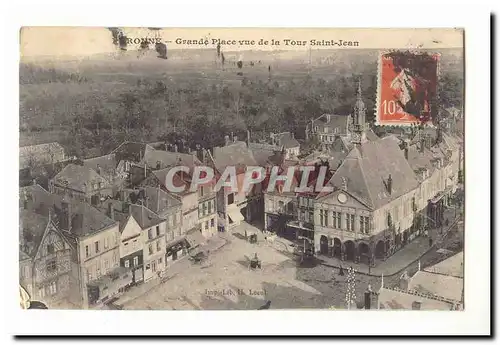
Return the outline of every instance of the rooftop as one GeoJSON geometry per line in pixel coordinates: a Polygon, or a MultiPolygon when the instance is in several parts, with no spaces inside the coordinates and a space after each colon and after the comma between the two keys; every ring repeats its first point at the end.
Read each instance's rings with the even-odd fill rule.
{"type": "Polygon", "coordinates": [[[410,280],[408,289],[416,291],[420,293],[425,293],[446,298],[452,300],[459,301],[462,299],[463,283],[464,285],[463,278],[461,278],[423,271],[418,271],[410,280]]]}
{"type": "Polygon", "coordinates": [[[458,253],[432,266],[426,267],[424,271],[445,275],[453,276],[463,278],[463,251],[458,253]]]}
{"type": "Polygon", "coordinates": [[[380,309],[399,310],[409,310],[413,309],[413,302],[421,302],[420,308],[423,310],[452,310],[453,305],[444,301],[433,299],[423,297],[409,293],[397,290],[382,288],[379,292],[378,298],[380,305],[380,309]]]}
{"type": "Polygon", "coordinates": [[[98,187],[103,188],[109,186],[109,182],[104,178],[98,174],[95,170],[86,166],[79,165],[73,164],[68,164],[53,178],[54,182],[62,186],[66,186],[74,190],[85,192],[88,190],[92,190],[93,184],[98,183],[102,183],[104,187],[98,187]]]}
{"type": "Polygon", "coordinates": [[[394,136],[388,136],[375,141],[369,141],[358,147],[353,148],[339,167],[330,181],[330,183],[337,187],[342,187],[347,182],[347,190],[356,197],[363,201],[370,207],[376,209],[380,207],[416,188],[419,183],[412,168],[409,164],[399,146],[399,140],[394,136]],[[387,185],[389,176],[391,176],[392,181],[390,194],[387,185]]]}

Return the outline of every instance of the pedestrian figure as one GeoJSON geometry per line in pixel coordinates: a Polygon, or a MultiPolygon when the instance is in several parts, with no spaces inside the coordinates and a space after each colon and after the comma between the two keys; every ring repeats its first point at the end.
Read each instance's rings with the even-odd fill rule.
{"type": "Polygon", "coordinates": [[[341,264],[340,267],[339,272],[339,276],[343,276],[344,274],[343,268],[341,264]]]}

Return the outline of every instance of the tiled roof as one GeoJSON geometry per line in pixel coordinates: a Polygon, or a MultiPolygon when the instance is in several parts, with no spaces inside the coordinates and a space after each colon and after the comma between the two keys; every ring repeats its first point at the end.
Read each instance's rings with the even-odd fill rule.
{"type": "Polygon", "coordinates": [[[318,126],[318,133],[334,133],[336,127],[338,129],[338,134],[346,134],[349,121],[349,115],[340,115],[328,114],[324,114],[314,120],[313,123],[315,127],[318,126]],[[324,131],[326,127],[326,132],[324,131]]]}
{"type": "Polygon", "coordinates": [[[463,251],[458,253],[432,266],[426,267],[424,271],[440,274],[454,276],[463,278],[463,251]]]}
{"type": "Polygon", "coordinates": [[[59,161],[63,159],[65,155],[64,148],[60,144],[56,142],[47,143],[36,145],[20,147],[19,150],[19,159],[20,157],[19,166],[20,169],[27,167],[29,164],[29,160],[33,158],[34,159],[40,162],[47,163],[51,162],[51,159],[54,158],[55,162],[59,161]]]}
{"type": "Polygon", "coordinates": [[[239,165],[246,166],[257,166],[257,163],[253,155],[251,150],[248,148],[246,142],[238,141],[226,146],[214,148],[214,157],[216,168],[222,173],[227,166],[235,166],[239,165]]]}
{"type": "Polygon", "coordinates": [[[146,143],[140,142],[125,141],[121,144],[114,150],[110,153],[115,154],[117,161],[126,160],[138,163],[144,158],[146,150],[155,149],[146,143]]]}
{"type": "Polygon", "coordinates": [[[151,227],[160,223],[164,221],[164,219],[160,217],[155,213],[145,206],[132,204],[130,206],[130,213],[141,227],[143,230],[151,227]]]}
{"type": "Polygon", "coordinates": [[[148,199],[148,207],[157,213],[162,212],[169,208],[174,207],[181,206],[181,202],[177,199],[168,193],[158,188],[150,187],[144,187],[145,195],[148,199]]]}
{"type": "Polygon", "coordinates": [[[164,168],[183,165],[192,168],[195,166],[203,165],[202,164],[199,159],[193,155],[184,153],[163,151],[150,148],[146,150],[145,155],[143,159],[150,168],[158,170],[157,165],[159,161],[160,165],[160,169],[164,169],[164,168]]]}
{"type": "Polygon", "coordinates": [[[410,280],[408,289],[416,291],[420,293],[429,293],[433,295],[442,297],[457,301],[460,301],[462,297],[463,283],[463,278],[434,273],[423,271],[418,271],[410,280]]]}
{"type": "Polygon", "coordinates": [[[116,168],[118,164],[115,153],[102,156],[83,160],[83,165],[94,170],[94,171],[98,172],[98,167],[104,172],[108,174],[112,174],[116,168]]]}
{"type": "Polygon", "coordinates": [[[34,256],[39,246],[49,222],[49,216],[36,213],[35,210],[29,210],[21,209],[19,216],[19,240],[20,250],[30,257],[34,256]]]}
{"type": "Polygon", "coordinates": [[[398,144],[399,140],[393,136],[389,136],[378,140],[364,143],[361,147],[355,147],[348,155],[337,170],[330,181],[334,186],[341,187],[347,181],[347,190],[352,194],[370,206],[376,209],[416,188],[418,184],[415,174],[405,157],[398,144]],[[389,194],[386,184],[390,174],[392,181],[392,192],[389,194]]]}
{"type": "MultiPolygon", "coordinates": [[[[66,202],[70,204],[71,212],[71,229],[69,233],[60,229],[64,233],[74,237],[86,236],[108,228],[117,222],[108,217],[97,209],[86,203],[77,201],[72,199],[67,199],[66,202]]],[[[36,213],[44,215],[49,213],[49,209],[53,209],[56,217],[61,218],[61,203],[65,201],[62,196],[50,193],[36,185],[21,188],[20,195],[20,204],[23,204],[24,196],[28,197],[28,209],[36,211],[36,213]]]]}
{"type": "Polygon", "coordinates": [[[421,310],[451,310],[452,304],[442,301],[423,297],[402,291],[398,291],[385,288],[379,290],[378,300],[380,304],[380,309],[397,310],[411,310],[414,302],[421,302],[421,310]]]}
{"type": "Polygon", "coordinates": [[[88,190],[92,190],[93,184],[98,183],[103,183],[104,188],[110,185],[109,184],[108,180],[99,175],[95,170],[88,167],[74,164],[69,164],[53,178],[54,182],[62,186],[66,186],[69,188],[79,191],[85,192],[88,190]]]}

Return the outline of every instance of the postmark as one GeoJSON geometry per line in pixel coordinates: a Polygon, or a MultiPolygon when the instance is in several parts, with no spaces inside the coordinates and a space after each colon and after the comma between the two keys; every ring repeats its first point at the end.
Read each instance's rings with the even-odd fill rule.
{"type": "Polygon", "coordinates": [[[380,53],[378,64],[378,85],[376,103],[376,125],[409,126],[416,123],[432,124],[437,114],[437,91],[440,54],[436,53],[404,51],[393,51],[380,53]]]}

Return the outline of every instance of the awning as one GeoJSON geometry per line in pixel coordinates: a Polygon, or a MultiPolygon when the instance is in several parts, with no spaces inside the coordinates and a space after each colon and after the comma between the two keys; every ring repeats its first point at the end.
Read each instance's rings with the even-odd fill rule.
{"type": "Polygon", "coordinates": [[[90,287],[95,287],[99,289],[101,297],[107,296],[116,292],[121,288],[127,286],[133,282],[133,275],[130,268],[121,267],[117,267],[105,275],[98,278],[86,284],[90,287]]]}
{"type": "Polygon", "coordinates": [[[244,220],[244,216],[241,213],[240,209],[234,204],[230,204],[232,205],[228,205],[227,210],[228,215],[233,222],[238,223],[244,220]]]}
{"type": "Polygon", "coordinates": [[[186,239],[192,248],[194,248],[205,243],[205,238],[200,231],[196,231],[186,235],[186,239]]]}

